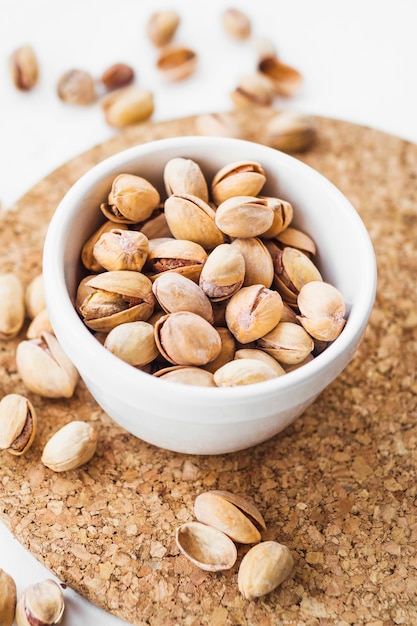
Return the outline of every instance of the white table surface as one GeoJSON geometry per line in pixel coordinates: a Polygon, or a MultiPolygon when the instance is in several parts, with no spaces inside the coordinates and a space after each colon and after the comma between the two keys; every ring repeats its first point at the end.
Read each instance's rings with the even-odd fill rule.
{"type": "MultiPolygon", "coordinates": [[[[285,3],[272,0],[201,1],[149,2],[138,0],[60,0],[0,0],[0,205],[6,210],[37,182],[71,158],[119,132],[107,125],[98,104],[87,107],[71,106],[60,101],[56,94],[56,83],[65,70],[79,67],[97,76],[114,62],[126,62],[135,69],[137,84],[153,92],[155,100],[154,122],[205,112],[228,110],[232,107],[230,95],[240,76],[251,73],[255,68],[254,38],[265,38],[273,42],[281,59],[302,71],[305,81],[302,91],[296,98],[275,103],[281,107],[370,126],[417,143],[417,83],[416,79],[417,41],[415,30],[417,22],[417,1],[413,0],[295,0],[285,3]],[[155,70],[156,51],[146,37],[145,24],[151,12],[174,7],[182,18],[175,40],[192,48],[199,54],[199,66],[194,76],[185,82],[169,84],[155,70]],[[28,42],[32,45],[38,57],[41,75],[37,87],[29,93],[21,93],[12,86],[6,60],[14,49],[28,42]],[[219,20],[223,9],[231,6],[242,8],[251,19],[253,37],[248,41],[238,42],[226,37],[219,20]]],[[[53,575],[36,561],[10,534],[0,522],[0,567],[15,577],[19,595],[27,585],[53,575]]],[[[63,626],[87,626],[96,620],[102,626],[124,623],[96,608],[68,588],[64,591],[67,605],[63,626]]]]}

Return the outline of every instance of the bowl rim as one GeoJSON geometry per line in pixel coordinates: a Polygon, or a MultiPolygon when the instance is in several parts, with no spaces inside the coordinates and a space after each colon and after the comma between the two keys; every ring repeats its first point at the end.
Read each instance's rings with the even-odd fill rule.
{"type": "MultiPolygon", "coordinates": [[[[226,402],[241,402],[251,398],[263,398],[285,392],[292,391],[309,380],[316,380],[317,376],[325,375],[333,380],[351,359],[363,334],[373,307],[376,293],[377,273],[376,259],[371,238],[359,214],[344,194],[327,178],[309,165],[293,156],[261,144],[242,139],[191,135],[158,139],[124,149],[102,160],[87,171],[73,184],[60,201],[49,223],[45,239],[43,254],[43,270],[45,285],[54,285],[53,298],[49,290],[45,288],[45,298],[54,331],[64,350],[82,340],[82,356],[89,370],[99,358],[103,375],[103,384],[109,384],[121,391],[130,389],[141,381],[157,393],[165,388],[168,393],[175,393],[180,386],[180,395],[201,403],[206,401],[217,407],[226,402]],[[355,222],[360,247],[366,263],[363,269],[361,288],[343,331],[336,340],[312,361],[280,377],[252,385],[218,388],[183,385],[167,380],[163,380],[136,369],[111,353],[97,340],[83,323],[74,307],[65,283],[65,265],[63,255],[65,234],[79,203],[97,182],[138,157],[174,148],[179,151],[193,148],[202,143],[208,147],[219,149],[219,144],[224,143],[247,150],[251,159],[259,152],[259,161],[263,152],[272,152],[279,163],[293,166],[310,179],[312,184],[324,185],[342,211],[349,213],[349,219],[355,222]],[[64,330],[62,317],[55,313],[54,301],[61,303],[61,308],[68,309],[64,330]],[[338,371],[336,364],[345,353],[345,361],[338,371]]],[[[74,361],[82,376],[84,368],[74,361]]],[[[72,360],[72,349],[67,354],[72,360]]]]}

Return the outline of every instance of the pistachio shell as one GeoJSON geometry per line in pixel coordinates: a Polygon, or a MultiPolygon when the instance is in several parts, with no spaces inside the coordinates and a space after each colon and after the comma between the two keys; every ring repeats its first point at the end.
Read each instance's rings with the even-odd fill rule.
{"type": "Polygon", "coordinates": [[[56,472],[60,472],[77,468],[86,463],[92,458],[95,453],[97,445],[97,435],[95,430],[92,425],[82,421],[76,420],[68,423],[57,431],[46,443],[43,450],[41,459],[43,464],[56,472]]]}
{"type": "Polygon", "coordinates": [[[201,317],[193,313],[181,311],[169,314],[159,319],[155,326],[155,336],[157,345],[162,355],[172,364],[197,366],[204,365],[213,360],[218,356],[221,350],[221,342],[218,332],[211,324],[201,317]]]}
{"type": "Polygon", "coordinates": [[[303,152],[310,148],[315,142],[317,138],[317,133],[316,124],[313,117],[289,111],[282,111],[274,116],[266,123],[261,132],[261,137],[262,143],[279,150],[289,153],[294,153],[303,152]]]}
{"type": "Polygon", "coordinates": [[[231,37],[238,40],[243,40],[248,39],[251,33],[251,24],[247,15],[241,10],[234,8],[229,8],[224,10],[221,17],[223,26],[227,34],[231,37]]]}
{"type": "Polygon", "coordinates": [[[209,255],[204,265],[200,276],[199,283],[201,288],[208,297],[213,301],[220,301],[228,298],[236,292],[242,286],[245,274],[245,261],[243,256],[237,248],[225,243],[217,246],[209,255]]]}
{"type": "Polygon", "coordinates": [[[212,195],[215,203],[219,205],[229,198],[237,196],[257,196],[266,182],[265,172],[259,163],[252,161],[238,161],[228,164],[219,169],[213,177],[211,184],[212,195]]]}
{"type": "Polygon", "coordinates": [[[3,626],[12,626],[14,621],[17,597],[16,586],[14,579],[0,567],[0,624],[3,626]]]}
{"type": "Polygon", "coordinates": [[[173,193],[165,202],[165,216],[170,230],[175,238],[194,242],[206,249],[212,249],[224,242],[225,238],[215,220],[216,213],[207,203],[198,197],[190,194],[185,194],[173,193]]]}
{"type": "Polygon", "coordinates": [[[16,619],[18,626],[47,626],[60,623],[62,619],[65,608],[64,598],[60,587],[55,581],[48,579],[44,581],[28,586],[18,600],[16,610],[16,619]]]}
{"type": "Polygon", "coordinates": [[[258,64],[258,70],[267,77],[269,78],[276,93],[281,96],[288,97],[294,96],[300,89],[303,82],[303,78],[300,72],[294,68],[281,62],[276,56],[269,56],[261,59],[258,64]]]}
{"type": "Polygon", "coordinates": [[[240,77],[237,86],[230,94],[231,99],[236,107],[243,108],[257,106],[270,106],[275,96],[270,80],[260,73],[258,72],[240,77]]]}
{"type": "Polygon", "coordinates": [[[189,77],[196,69],[198,61],[198,57],[195,51],[185,46],[172,46],[164,48],[156,62],[156,66],[159,71],[167,80],[174,81],[184,80],[189,77]]]}
{"type": "Polygon", "coordinates": [[[281,584],[290,574],[294,566],[294,561],[289,549],[284,545],[274,541],[265,541],[254,546],[246,553],[241,562],[238,573],[238,585],[239,591],[243,594],[246,599],[251,600],[268,594],[281,584]]]}
{"type": "Polygon", "coordinates": [[[282,299],[278,292],[268,289],[262,285],[254,285],[247,287],[242,287],[237,293],[232,296],[227,305],[226,310],[226,322],[229,329],[235,337],[241,343],[246,344],[261,337],[272,330],[278,323],[281,317],[283,306],[282,299]]]}
{"type": "Polygon", "coordinates": [[[9,339],[15,337],[20,331],[23,325],[25,314],[25,295],[23,285],[19,277],[12,273],[0,274],[0,339],[9,339]]]}
{"type": "Polygon", "coordinates": [[[299,291],[303,285],[311,281],[321,281],[322,279],[320,272],[314,263],[306,254],[295,248],[289,247],[279,248],[277,244],[270,240],[265,240],[265,244],[272,256],[274,267],[274,284],[283,297],[283,300],[291,304],[296,304],[299,291]]]}
{"type": "Polygon", "coordinates": [[[232,387],[253,384],[270,380],[277,377],[276,370],[258,359],[245,358],[247,359],[239,359],[228,362],[214,372],[214,381],[218,387],[232,387]]]}
{"type": "Polygon", "coordinates": [[[214,360],[207,364],[202,367],[206,370],[213,373],[222,366],[226,363],[234,359],[236,348],[236,343],[234,338],[232,334],[227,327],[223,327],[215,326],[217,331],[219,334],[221,342],[221,350],[218,356],[214,360]]]}
{"type": "Polygon", "coordinates": [[[276,236],[277,241],[285,246],[289,246],[293,248],[296,248],[301,251],[310,256],[315,256],[317,251],[315,243],[311,237],[302,231],[293,227],[288,227],[276,236]]]}
{"type": "Polygon", "coordinates": [[[128,174],[124,173],[115,177],[108,198],[108,204],[104,205],[102,209],[107,218],[113,221],[124,223],[133,223],[142,221],[148,218],[159,204],[160,198],[158,191],[147,179],[133,174],[128,174]]]}
{"type": "Polygon", "coordinates": [[[303,286],[298,295],[297,303],[301,314],[297,318],[305,329],[313,338],[327,342],[335,340],[341,332],[345,324],[345,303],[342,294],[331,284],[321,281],[312,281],[303,286]]]}
{"type": "MultiPolygon", "coordinates": [[[[254,512],[249,505],[250,512],[248,515],[246,511],[249,504],[244,504],[238,499],[239,504],[227,491],[226,495],[221,491],[215,490],[201,493],[197,496],[194,506],[194,512],[195,516],[198,521],[218,529],[224,533],[235,542],[244,544],[255,543],[261,540],[260,532],[252,520],[261,517],[259,511],[254,518],[254,512]]],[[[261,528],[265,526],[260,523],[261,528]]]]}
{"type": "Polygon", "coordinates": [[[123,127],[145,121],[151,116],[154,110],[154,100],[152,92],[146,89],[132,85],[113,90],[102,99],[101,104],[105,120],[110,126],[117,127],[123,127]]]}
{"type": "Polygon", "coordinates": [[[291,365],[304,361],[313,350],[314,346],[313,340],[301,325],[288,322],[280,322],[274,329],[259,339],[257,343],[259,347],[279,361],[279,362],[291,365]]]}
{"type": "Polygon", "coordinates": [[[25,292],[25,300],[26,312],[29,318],[32,319],[46,307],[45,299],[43,275],[41,272],[33,278],[28,285],[25,292]]]}
{"type": "Polygon", "coordinates": [[[236,351],[234,358],[236,359],[253,359],[261,361],[273,370],[278,377],[286,373],[284,368],[280,365],[276,359],[262,350],[254,348],[243,348],[236,351]]]}
{"type": "Polygon", "coordinates": [[[232,237],[255,237],[262,234],[269,229],[273,222],[274,212],[265,199],[249,196],[235,196],[226,200],[219,205],[215,214],[215,222],[217,226],[223,233],[232,237]]]}
{"type": "Polygon", "coordinates": [[[148,238],[141,232],[118,228],[114,228],[109,231],[102,233],[94,245],[93,250],[93,254],[98,264],[103,268],[109,271],[120,270],[131,270],[140,272],[143,267],[146,260],[149,249],[148,238]]]}
{"type": "Polygon", "coordinates": [[[26,335],[26,339],[33,339],[38,337],[44,332],[48,332],[53,335],[53,329],[49,317],[47,309],[45,308],[38,313],[32,320],[27,328],[26,335]]]}
{"type": "Polygon", "coordinates": [[[36,412],[31,402],[23,396],[14,393],[3,396],[0,402],[0,449],[7,449],[12,455],[21,455],[25,453],[32,444],[35,436],[37,425],[37,417],[36,412]]]}
{"type": "Polygon", "coordinates": [[[151,42],[157,47],[161,47],[167,45],[173,37],[180,23],[180,18],[177,12],[173,10],[163,10],[153,13],[149,18],[146,27],[146,33],[151,42]]]}
{"type": "Polygon", "coordinates": [[[184,556],[201,569],[208,571],[220,571],[232,568],[236,561],[237,557],[237,550],[235,545],[229,537],[219,530],[211,526],[198,522],[187,522],[178,527],[176,533],[176,542],[178,547],[184,556]]]}
{"type": "Polygon", "coordinates": [[[165,368],[155,373],[154,376],[173,382],[190,385],[198,386],[215,387],[214,379],[212,373],[201,368],[190,366],[174,366],[165,368]]]}
{"type": "Polygon", "coordinates": [[[243,256],[245,264],[245,274],[243,284],[244,287],[256,284],[261,284],[268,288],[271,287],[274,277],[274,268],[272,258],[268,250],[262,241],[257,237],[251,237],[247,238],[236,238],[231,242],[231,246],[237,248],[243,256]]]}
{"type": "Polygon", "coordinates": [[[198,281],[202,268],[207,258],[207,253],[202,246],[194,242],[184,240],[168,239],[170,240],[161,241],[154,245],[150,240],[150,248],[146,264],[144,269],[148,271],[153,282],[161,272],[174,271],[180,273],[193,280],[198,281]]]}
{"type": "Polygon", "coordinates": [[[269,238],[278,236],[283,231],[285,231],[293,219],[293,207],[289,202],[278,198],[268,196],[264,198],[273,211],[273,221],[269,229],[262,233],[262,237],[269,238]]]}
{"type": "Polygon", "coordinates": [[[152,362],[157,357],[159,353],[155,343],[153,326],[149,323],[144,321],[134,321],[120,324],[111,330],[107,335],[104,341],[104,347],[124,361],[136,367],[145,365],[152,362]]]}
{"type": "Polygon", "coordinates": [[[209,299],[202,289],[192,280],[180,274],[172,272],[167,272],[159,275],[155,280],[152,287],[154,295],[162,308],[168,313],[180,311],[189,311],[199,315],[211,323],[213,322],[213,312],[211,303],[209,299]]]}
{"type": "Polygon", "coordinates": [[[200,167],[194,160],[178,157],[171,159],[166,163],[163,174],[164,182],[168,197],[172,194],[183,194],[195,196],[207,203],[209,199],[208,194],[208,188],[206,180],[200,167]]]}
{"type": "Polygon", "coordinates": [[[111,230],[115,228],[115,222],[111,220],[106,220],[88,239],[84,244],[81,253],[81,260],[85,268],[92,272],[101,272],[104,268],[99,264],[94,256],[93,252],[94,246],[102,234],[111,230]]]}

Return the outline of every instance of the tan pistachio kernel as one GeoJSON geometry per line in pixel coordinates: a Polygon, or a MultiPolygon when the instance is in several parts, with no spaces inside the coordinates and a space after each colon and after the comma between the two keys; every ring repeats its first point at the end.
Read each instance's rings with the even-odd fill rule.
{"type": "Polygon", "coordinates": [[[53,579],[48,579],[34,584],[27,587],[18,600],[16,610],[16,618],[17,626],[51,626],[55,624],[59,624],[62,620],[65,608],[64,598],[60,587],[53,579]]]}
{"type": "Polygon", "coordinates": [[[11,575],[10,575],[0,568],[0,626],[12,626],[15,616],[16,604],[17,598],[16,585],[14,580],[11,575]]]}
{"type": "Polygon", "coordinates": [[[18,335],[23,325],[25,316],[24,288],[22,282],[18,276],[12,273],[0,274],[0,339],[10,339],[18,335]]]}
{"type": "Polygon", "coordinates": [[[37,423],[37,417],[36,412],[31,402],[25,397],[19,394],[12,393],[4,395],[0,402],[0,449],[5,449],[12,454],[19,456],[23,454],[29,449],[33,442],[36,433],[37,423]]]}
{"type": "Polygon", "coordinates": [[[254,546],[246,553],[241,562],[238,573],[238,587],[240,591],[246,599],[251,600],[261,597],[271,592],[276,588],[290,575],[294,565],[294,561],[290,551],[286,546],[275,541],[265,541],[254,546]]]}
{"type": "Polygon", "coordinates": [[[225,534],[216,528],[203,523],[193,521],[185,523],[178,527],[176,531],[176,543],[182,554],[190,561],[201,569],[208,571],[220,571],[232,568],[236,561],[237,557],[237,548],[231,539],[225,534]]]}
{"type": "Polygon", "coordinates": [[[14,84],[20,91],[29,91],[34,88],[38,81],[39,71],[38,62],[33,48],[29,45],[23,45],[15,50],[10,56],[9,61],[10,72],[14,84]]]}
{"type": "Polygon", "coordinates": [[[76,420],[68,423],[57,431],[46,443],[43,450],[41,460],[44,465],[56,472],[60,472],[75,469],[90,461],[96,451],[97,443],[97,435],[96,431],[92,425],[83,421],[76,420]]]}
{"type": "Polygon", "coordinates": [[[96,98],[96,94],[94,81],[89,72],[81,69],[71,69],[63,74],[59,80],[57,86],[57,93],[60,99],[66,103],[85,106],[94,102],[96,98]]]}

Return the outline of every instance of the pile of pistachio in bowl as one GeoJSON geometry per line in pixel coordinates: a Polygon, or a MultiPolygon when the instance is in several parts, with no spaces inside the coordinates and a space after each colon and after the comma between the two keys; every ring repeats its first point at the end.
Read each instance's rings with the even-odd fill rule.
{"type": "Polygon", "coordinates": [[[242,160],[225,165],[208,180],[197,161],[178,156],[167,161],[161,175],[161,188],[165,188],[166,198],[146,179],[135,173],[121,173],[114,178],[106,201],[97,208],[106,219],[100,227],[83,245],[81,258],[86,274],[78,286],[75,306],[83,321],[108,350],[134,367],[155,376],[180,383],[209,386],[233,386],[257,383],[278,377],[312,360],[339,336],[345,324],[346,309],[343,297],[336,287],[324,281],[315,262],[316,246],[309,235],[292,226],[294,210],[289,199],[261,195],[267,177],[260,163],[242,160]]]}

